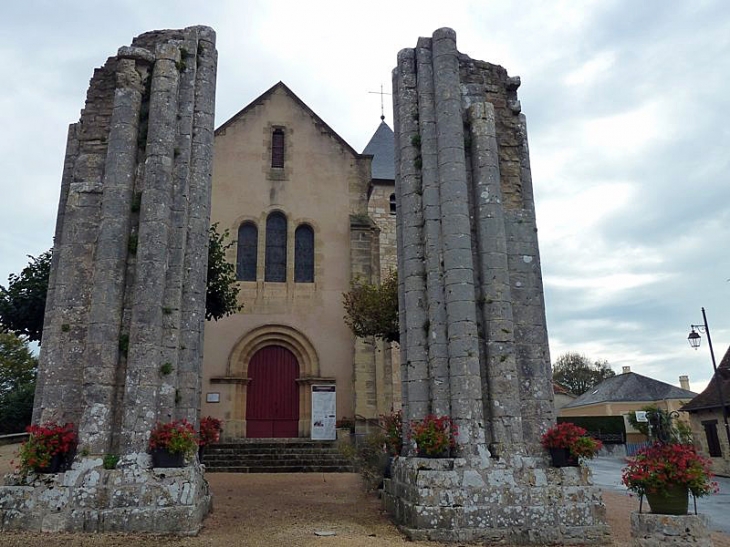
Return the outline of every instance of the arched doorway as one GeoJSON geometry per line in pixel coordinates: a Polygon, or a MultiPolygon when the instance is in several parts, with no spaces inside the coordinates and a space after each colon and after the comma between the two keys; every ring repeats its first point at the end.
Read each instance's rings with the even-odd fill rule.
{"type": "Polygon", "coordinates": [[[249,381],[247,386],[246,409],[246,437],[253,438],[297,437],[299,417],[299,389],[296,381],[299,377],[299,364],[294,354],[286,348],[276,345],[269,345],[258,350],[252,357],[248,366],[249,381]]]}

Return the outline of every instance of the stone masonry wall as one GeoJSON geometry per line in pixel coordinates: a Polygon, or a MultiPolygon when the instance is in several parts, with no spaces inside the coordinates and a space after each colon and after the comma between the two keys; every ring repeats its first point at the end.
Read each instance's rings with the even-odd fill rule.
{"type": "Polygon", "coordinates": [[[199,404],[200,358],[204,316],[216,54],[212,39],[199,26],[179,31],[158,31],[137,37],[132,47],[126,47],[94,73],[80,121],[71,126],[54,247],[54,260],[34,416],[36,423],[54,420],[79,424],[80,445],[92,453],[127,453],[144,451],[149,431],[156,420],[187,418],[194,422],[199,404]],[[159,369],[169,363],[173,372],[163,375],[159,369]]]}
{"type": "Polygon", "coordinates": [[[146,446],[154,423],[186,418],[195,424],[199,413],[205,302],[217,56],[214,31],[206,26],[144,33],[93,73],[80,121],[70,126],[61,190],[33,420],[37,423],[54,421],[78,426],[78,446],[72,469],[48,480],[13,476],[0,492],[0,528],[100,531],[166,531],[177,526],[182,534],[196,532],[211,501],[197,463],[170,479],[153,473],[146,446]],[[101,468],[103,454],[121,456],[118,474],[101,468]]]}
{"type": "Polygon", "coordinates": [[[511,78],[502,67],[471,59],[457,50],[455,32],[446,28],[437,30],[431,38],[420,38],[415,48],[400,50],[393,76],[395,135],[397,223],[402,387],[405,424],[432,414],[450,416],[458,426],[455,448],[447,458],[422,459],[405,431],[403,454],[393,464],[392,478],[385,482],[384,504],[410,538],[446,541],[565,545],[608,542],[609,536],[599,490],[592,485],[588,468],[551,469],[539,437],[555,420],[541,274],[525,122],[516,93],[520,78],[511,78]]]}
{"type": "Polygon", "coordinates": [[[503,68],[459,54],[452,36],[437,33],[433,39],[420,39],[416,48],[401,51],[394,79],[395,93],[397,198],[399,205],[399,259],[405,311],[401,327],[404,398],[408,400],[408,419],[419,419],[429,413],[450,415],[460,426],[459,446],[462,454],[472,453],[485,441],[493,452],[540,452],[539,436],[554,419],[545,316],[525,125],[516,96],[519,78],[510,78],[503,68]]]}

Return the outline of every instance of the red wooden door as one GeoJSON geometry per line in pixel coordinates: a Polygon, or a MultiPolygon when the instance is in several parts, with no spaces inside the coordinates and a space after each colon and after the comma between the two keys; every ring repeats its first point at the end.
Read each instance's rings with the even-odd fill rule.
{"type": "Polygon", "coordinates": [[[248,371],[249,381],[247,389],[246,421],[247,425],[247,438],[298,437],[299,405],[299,394],[296,380],[299,375],[298,362],[292,352],[281,346],[268,346],[256,352],[249,363],[248,371]]]}

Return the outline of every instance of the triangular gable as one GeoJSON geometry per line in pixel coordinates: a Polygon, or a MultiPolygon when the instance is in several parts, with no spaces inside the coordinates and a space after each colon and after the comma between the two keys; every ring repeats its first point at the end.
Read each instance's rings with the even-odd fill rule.
{"type": "Polygon", "coordinates": [[[215,135],[221,134],[225,129],[233,124],[240,118],[246,115],[250,110],[266,101],[278,89],[282,90],[312,118],[315,125],[324,129],[327,133],[347,150],[355,157],[359,158],[364,157],[357,152],[325,122],[287,86],[283,82],[279,82],[263,93],[234,115],[215,130],[215,135]]]}

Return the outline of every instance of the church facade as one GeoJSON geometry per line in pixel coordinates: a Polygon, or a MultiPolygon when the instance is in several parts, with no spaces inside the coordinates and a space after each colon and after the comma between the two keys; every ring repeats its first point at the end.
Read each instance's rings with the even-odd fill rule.
{"type": "MultiPolygon", "coordinates": [[[[215,130],[212,194],[212,219],[219,231],[228,230],[235,243],[229,250],[227,259],[236,266],[241,312],[206,324],[201,415],[224,419],[224,438],[310,437],[313,430],[313,392],[335,393],[337,419],[357,419],[361,424],[400,407],[400,387],[397,351],[380,341],[356,339],[345,323],[342,296],[356,279],[377,283],[396,264],[393,132],[383,121],[363,153],[358,153],[286,86],[279,82],[215,130]]],[[[328,410],[328,428],[333,426],[334,418],[328,410]]]]}

